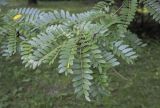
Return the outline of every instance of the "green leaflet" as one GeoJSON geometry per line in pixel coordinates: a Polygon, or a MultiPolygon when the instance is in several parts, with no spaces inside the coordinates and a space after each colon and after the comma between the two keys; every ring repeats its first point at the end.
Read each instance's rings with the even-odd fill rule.
{"type": "Polygon", "coordinates": [[[3,56],[10,56],[14,55],[17,51],[17,43],[18,43],[16,30],[8,29],[6,35],[9,34],[8,37],[9,38],[4,38],[2,49],[3,49],[3,56]]]}
{"type": "Polygon", "coordinates": [[[93,80],[93,76],[90,74],[92,74],[92,70],[90,70],[90,67],[89,62],[84,60],[85,59],[89,58],[89,57],[88,53],[87,55],[83,54],[80,51],[79,57],[78,55],[74,62],[74,65],[77,65],[75,66],[80,68],[74,68],[74,67],[73,65],[74,76],[72,82],[73,80],[73,85],[75,89],[75,93],[76,93],[78,97],[83,96],[87,99],[86,100],[90,101],[89,94],[90,87],[92,83],[91,82],[92,78],[93,80]]]}
{"type": "Polygon", "coordinates": [[[159,1],[155,0],[143,0],[144,4],[149,10],[150,14],[153,18],[155,21],[160,23],[160,13],[159,9],[160,9],[159,1]]]}
{"type": "Polygon", "coordinates": [[[76,46],[77,48],[76,44],[76,40],[74,39],[70,39],[63,45],[65,46],[62,46],[59,59],[59,64],[58,69],[59,67],[59,73],[65,73],[66,76],[68,73],[73,74],[72,65],[73,67],[73,62],[75,57],[76,51],[76,46]]]}
{"type": "Polygon", "coordinates": [[[139,56],[136,54],[137,53],[133,51],[133,48],[129,48],[128,45],[123,45],[123,41],[116,41],[115,43],[114,41],[112,45],[111,43],[111,47],[110,47],[114,54],[118,56],[119,57],[120,57],[124,60],[129,64],[132,64],[134,59],[135,59],[139,56]]]}
{"type": "Polygon", "coordinates": [[[94,67],[98,68],[98,69],[101,74],[103,70],[102,71],[102,67],[104,66],[105,63],[106,65],[106,62],[103,57],[102,54],[101,50],[99,48],[96,44],[92,43],[91,44],[91,55],[92,59],[91,57],[92,60],[93,68],[96,68],[94,67]]]}
{"type": "Polygon", "coordinates": [[[100,101],[101,98],[106,96],[109,95],[109,90],[108,92],[106,88],[108,87],[108,79],[109,81],[107,74],[105,73],[98,73],[94,72],[97,74],[94,75],[94,79],[95,79],[91,87],[91,93],[93,94],[91,94],[93,98],[99,99],[100,101]]]}
{"type": "Polygon", "coordinates": [[[135,14],[137,10],[138,2],[137,0],[124,0],[122,6],[123,6],[120,12],[120,17],[119,15],[120,19],[120,20],[122,24],[122,25],[124,28],[123,29],[128,27],[129,24],[133,21],[135,14]]]}

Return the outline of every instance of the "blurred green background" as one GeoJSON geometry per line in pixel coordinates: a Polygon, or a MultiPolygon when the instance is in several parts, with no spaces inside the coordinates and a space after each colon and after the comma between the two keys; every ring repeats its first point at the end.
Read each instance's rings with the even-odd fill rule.
{"type": "MultiPolygon", "coordinates": [[[[148,46],[143,49],[140,53],[140,57],[139,58],[134,65],[127,65],[123,63],[114,70],[109,70],[108,74],[110,79],[110,85],[108,89],[111,91],[111,95],[104,98],[100,102],[94,101],[89,103],[83,100],[77,100],[73,92],[72,86],[70,82],[67,77],[59,75],[54,67],[42,66],[41,68],[34,70],[27,69],[21,64],[20,57],[16,56],[9,58],[0,57],[0,108],[160,108],[160,56],[160,43],[158,39],[144,38],[144,42],[148,43],[148,46]]],[[[6,11],[11,8],[24,7],[33,7],[40,8],[44,10],[59,9],[63,9],[68,10],[72,12],[80,12],[85,11],[91,8],[97,0],[93,1],[94,0],[72,0],[64,1],[60,0],[48,1],[44,0],[38,1],[38,5],[29,5],[27,0],[8,0],[7,5],[1,7],[6,11]]],[[[148,35],[146,31],[144,29],[143,35],[148,35]]]]}

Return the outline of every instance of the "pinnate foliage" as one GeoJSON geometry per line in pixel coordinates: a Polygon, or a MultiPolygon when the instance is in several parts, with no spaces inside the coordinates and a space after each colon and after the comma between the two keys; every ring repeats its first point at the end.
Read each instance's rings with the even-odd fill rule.
{"type": "MultiPolygon", "coordinates": [[[[116,66],[119,65],[121,60],[125,60],[128,64],[132,64],[138,56],[136,49],[140,47],[144,47],[146,45],[137,36],[128,30],[129,24],[133,21],[136,11],[138,4],[138,0],[124,0],[121,7],[116,10],[112,9],[114,2],[113,0],[106,0],[106,2],[101,2],[97,4],[92,9],[85,12],[81,13],[74,14],[67,11],[61,10],[55,10],[47,12],[32,8],[23,8],[10,10],[10,11],[1,17],[2,23],[3,23],[0,29],[0,36],[3,37],[2,42],[2,56],[11,56],[15,54],[21,55],[21,59],[23,64],[27,67],[35,69],[43,64],[47,64],[51,66],[56,65],[59,73],[68,76],[72,79],[74,90],[78,97],[83,97],[89,101],[93,98],[100,96],[106,96],[103,94],[110,93],[107,92],[108,82],[107,70],[116,66]]],[[[147,0],[143,1],[145,5],[151,9],[151,14],[156,21],[159,21],[159,6],[156,0],[151,1],[147,0]]]]}
{"type": "Polygon", "coordinates": [[[149,9],[150,13],[150,14],[153,18],[155,21],[160,23],[160,4],[159,0],[143,0],[145,6],[149,9]]]}

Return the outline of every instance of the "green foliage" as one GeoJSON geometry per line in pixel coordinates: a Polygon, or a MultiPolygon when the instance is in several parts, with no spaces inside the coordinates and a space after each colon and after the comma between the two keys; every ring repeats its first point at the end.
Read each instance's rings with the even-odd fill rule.
{"type": "Polygon", "coordinates": [[[142,0],[144,1],[144,5],[149,9],[150,13],[150,14],[153,18],[155,21],[160,23],[160,13],[159,9],[160,9],[159,1],[157,0],[142,0]]]}
{"type": "Polygon", "coordinates": [[[106,2],[101,2],[92,9],[86,12],[76,14],[72,14],[67,11],[61,10],[55,10],[47,12],[38,9],[28,8],[23,8],[11,10],[6,14],[4,15],[2,19],[4,23],[0,28],[0,35],[3,36],[3,40],[2,50],[3,56],[11,56],[16,54],[20,54],[22,62],[25,64],[25,67],[29,67],[33,69],[39,68],[42,64],[46,64],[52,66],[57,66],[57,69],[60,74],[64,74],[70,78],[72,78],[73,86],[78,97],[85,97],[89,102],[91,97],[95,98],[99,96],[104,96],[105,92],[108,86],[108,77],[107,73],[109,69],[114,67],[120,64],[121,59],[129,64],[133,62],[138,56],[136,52],[137,46],[143,47],[145,45],[134,34],[128,31],[128,27],[130,23],[134,18],[138,4],[137,0],[125,0],[122,5],[118,10],[112,10],[113,1],[110,0],[106,2]],[[134,35],[135,39],[130,37],[134,35]]]}
{"type": "Polygon", "coordinates": [[[6,5],[7,4],[7,0],[1,0],[0,3],[0,5],[6,5]]]}
{"type": "Polygon", "coordinates": [[[129,48],[128,45],[124,45],[123,42],[124,41],[117,41],[116,43],[115,41],[111,47],[111,49],[112,49],[114,54],[120,57],[122,57],[122,59],[127,60],[125,61],[129,64],[134,62],[132,61],[136,58],[137,58],[136,52],[133,51],[133,48],[129,48]]]}
{"type": "Polygon", "coordinates": [[[137,8],[138,4],[138,1],[136,0],[124,0],[124,3],[122,4],[122,8],[120,12],[120,17],[121,23],[125,26],[123,27],[128,27],[129,24],[131,24],[129,23],[133,21],[137,8]]]}

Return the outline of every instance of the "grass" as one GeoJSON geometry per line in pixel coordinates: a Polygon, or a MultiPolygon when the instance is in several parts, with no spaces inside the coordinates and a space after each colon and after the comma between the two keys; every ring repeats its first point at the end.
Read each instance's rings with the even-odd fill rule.
{"type": "Polygon", "coordinates": [[[160,44],[155,42],[156,41],[150,41],[149,45],[147,46],[141,54],[141,56],[137,62],[133,65],[130,66],[122,65],[121,66],[117,68],[118,72],[122,74],[127,79],[112,77],[111,75],[113,84],[111,85],[115,90],[117,92],[113,93],[112,101],[113,99],[115,103],[114,104],[115,107],[109,107],[112,108],[117,108],[118,105],[119,107],[120,108],[129,108],[127,107],[134,108],[159,108],[160,106],[159,99],[160,101],[160,66],[160,61],[159,56],[160,52],[160,48],[158,47],[160,44]]]}
{"type": "MultiPolygon", "coordinates": [[[[111,92],[111,96],[103,98],[101,102],[93,102],[89,103],[82,100],[75,99],[75,95],[73,94],[73,90],[69,80],[64,76],[58,74],[54,67],[50,68],[46,66],[42,66],[41,68],[34,70],[27,69],[21,64],[20,59],[16,56],[11,58],[7,58],[0,57],[0,108],[76,108],[136,108],[160,108],[160,102],[159,104],[160,96],[160,61],[159,57],[160,53],[160,47],[159,49],[160,43],[157,41],[149,40],[148,45],[140,54],[141,55],[134,65],[127,65],[123,63],[113,71],[111,69],[108,73],[110,80],[110,84],[109,88],[111,92]]],[[[80,12],[89,9],[92,5],[87,5],[80,2],[48,2],[46,3],[40,2],[38,7],[46,10],[55,9],[65,9],[69,10],[73,12],[80,12]]],[[[11,7],[21,7],[25,6],[25,2],[21,2],[14,4],[16,2],[13,2],[11,7]]]]}
{"type": "Polygon", "coordinates": [[[57,1],[53,2],[45,1],[46,2],[40,1],[39,0],[38,5],[30,6],[28,6],[26,1],[25,0],[23,1],[17,2],[13,1],[12,0],[8,6],[11,8],[24,7],[29,7],[40,8],[44,10],[50,10],[54,9],[57,10],[62,9],[67,10],[71,12],[81,12],[85,11],[89,9],[91,9],[91,7],[95,4],[89,4],[85,2],[77,1],[57,1]]]}

